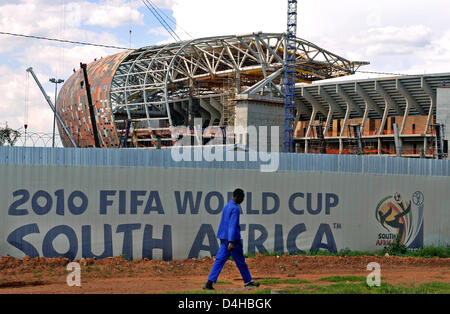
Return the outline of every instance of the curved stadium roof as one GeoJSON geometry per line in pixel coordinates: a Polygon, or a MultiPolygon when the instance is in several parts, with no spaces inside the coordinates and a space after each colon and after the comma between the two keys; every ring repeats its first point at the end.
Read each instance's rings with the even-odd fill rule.
{"type": "MultiPolygon", "coordinates": [[[[88,65],[88,74],[103,147],[118,147],[125,131],[127,121],[134,121],[136,130],[151,133],[157,131],[170,133],[171,127],[187,124],[179,112],[184,109],[176,104],[192,98],[199,99],[203,98],[216,99],[212,105],[218,113],[222,115],[223,98],[242,93],[246,94],[264,93],[276,96],[283,94],[280,88],[282,81],[284,69],[286,34],[272,33],[254,33],[244,35],[222,36],[203,38],[136,49],[98,60],[88,65]]],[[[296,39],[296,82],[311,82],[353,74],[359,67],[369,63],[350,61],[303,39],[296,39]]],[[[77,71],[65,84],[58,98],[58,109],[74,139],[80,147],[93,146],[92,132],[85,99],[82,71],[77,71]]]]}

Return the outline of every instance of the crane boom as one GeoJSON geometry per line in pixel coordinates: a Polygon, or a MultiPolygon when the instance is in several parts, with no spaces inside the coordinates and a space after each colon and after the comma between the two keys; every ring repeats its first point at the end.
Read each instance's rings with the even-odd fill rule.
{"type": "Polygon", "coordinates": [[[45,91],[33,70],[31,66],[30,68],[29,68],[25,71],[30,72],[36,83],[40,89],[44,97],[52,110],[55,114],[58,121],[62,127],[65,133],[68,137],[71,143],[74,148],[77,148],[77,146],[71,135],[67,129],[60,116],[56,110],[50,98],[45,91]]]}
{"type": "Polygon", "coordinates": [[[297,31],[297,0],[288,0],[287,29],[285,56],[285,106],[284,129],[284,153],[290,153],[294,151],[295,109],[295,94],[296,72],[296,57],[297,45],[296,41],[297,31]]]}

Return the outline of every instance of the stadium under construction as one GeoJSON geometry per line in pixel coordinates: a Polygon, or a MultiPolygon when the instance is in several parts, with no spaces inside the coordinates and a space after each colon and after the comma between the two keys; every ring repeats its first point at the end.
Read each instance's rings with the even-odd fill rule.
{"type": "MultiPolygon", "coordinates": [[[[283,126],[284,108],[283,81],[286,34],[253,33],[245,35],[214,37],[132,50],[97,60],[87,66],[87,80],[81,68],[67,80],[58,96],[56,109],[78,147],[143,147],[172,146],[180,137],[174,135],[176,127],[183,126],[193,128],[195,119],[202,119],[202,128],[213,127],[224,129],[231,126],[246,128],[250,125],[283,126]],[[86,85],[88,85],[94,112],[96,133],[90,116],[86,85]],[[96,145],[94,132],[98,137],[96,145]]],[[[295,151],[303,153],[358,154],[380,154],[435,158],[445,157],[449,135],[445,127],[449,118],[450,98],[450,73],[348,81],[317,82],[322,80],[350,75],[369,62],[352,62],[304,40],[296,38],[295,130],[295,151]]],[[[72,146],[59,124],[64,146],[72,146]]],[[[235,141],[234,134],[226,134],[226,144],[235,141]]]]}

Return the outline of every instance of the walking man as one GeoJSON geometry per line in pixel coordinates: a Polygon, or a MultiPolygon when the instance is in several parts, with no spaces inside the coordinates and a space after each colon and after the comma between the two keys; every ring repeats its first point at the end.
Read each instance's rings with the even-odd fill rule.
{"type": "Polygon", "coordinates": [[[220,247],[217,254],[215,262],[212,268],[207,281],[204,287],[205,290],[214,290],[213,285],[217,280],[222,269],[229,257],[232,256],[241,274],[244,281],[244,287],[257,287],[261,284],[257,282],[253,282],[251,275],[245,260],[240,232],[240,208],[237,206],[243,202],[245,195],[243,189],[236,189],[233,193],[233,198],[224,207],[217,235],[217,238],[220,239],[220,247]]]}

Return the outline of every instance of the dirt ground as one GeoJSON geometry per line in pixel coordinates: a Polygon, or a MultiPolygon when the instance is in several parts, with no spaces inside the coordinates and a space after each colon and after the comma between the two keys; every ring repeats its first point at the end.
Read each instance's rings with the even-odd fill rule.
{"type": "MultiPolygon", "coordinates": [[[[214,258],[193,259],[177,261],[136,260],[128,261],[120,257],[101,260],[85,259],[78,260],[81,266],[81,287],[69,287],[66,282],[66,278],[69,273],[65,267],[70,261],[65,258],[25,258],[0,257],[0,294],[19,293],[108,293],[162,293],[200,290],[206,280],[213,263],[214,258]]],[[[325,283],[320,278],[331,276],[366,276],[370,273],[366,269],[368,263],[375,262],[380,263],[382,281],[397,285],[416,284],[427,282],[441,282],[450,283],[450,258],[426,258],[371,256],[352,257],[316,256],[258,256],[246,259],[254,280],[271,279],[298,279],[307,280],[317,285],[325,283]]],[[[243,290],[243,283],[238,270],[232,261],[227,261],[215,289],[227,293],[243,290]]],[[[282,288],[282,285],[270,286],[260,285],[262,289],[282,288]]]]}

